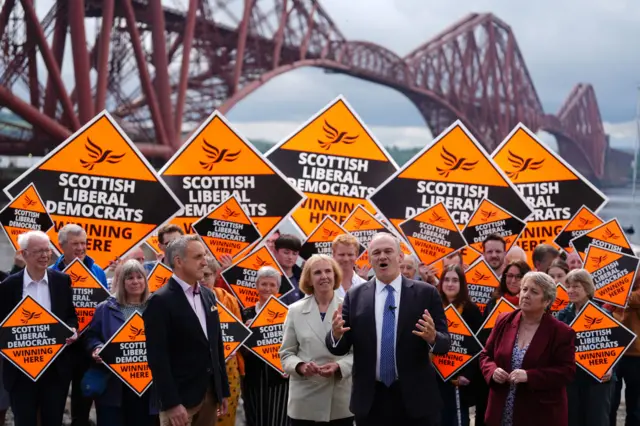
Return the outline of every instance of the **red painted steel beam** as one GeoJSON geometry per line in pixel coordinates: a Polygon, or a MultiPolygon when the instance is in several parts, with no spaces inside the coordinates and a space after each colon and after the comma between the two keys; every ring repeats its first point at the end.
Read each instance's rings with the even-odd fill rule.
{"type": "Polygon", "coordinates": [[[172,106],[169,75],[167,55],[165,35],[165,25],[164,12],[161,0],[151,0],[149,4],[152,22],[152,35],[153,53],[152,58],[155,69],[155,83],[157,91],[160,110],[162,114],[164,127],[167,139],[176,148],[180,146],[180,140],[175,138],[174,125],[174,117],[172,111],[172,106]]]}
{"type": "MultiPolygon", "coordinates": [[[[53,34],[52,49],[55,60],[59,68],[61,68],[65,49],[68,21],[67,14],[60,11],[60,8],[56,16],[56,21],[53,34]]],[[[55,119],[56,107],[58,100],[54,84],[55,85],[53,77],[50,74],[47,78],[47,82],[45,88],[45,96],[43,109],[44,115],[55,119]]]]}
{"type": "Polygon", "coordinates": [[[239,84],[242,73],[244,62],[245,51],[248,32],[251,15],[254,3],[255,0],[244,0],[244,4],[243,17],[239,27],[238,42],[236,53],[236,59],[231,87],[232,93],[236,93],[239,88],[239,84]]]}
{"type": "Polygon", "coordinates": [[[196,15],[198,7],[198,0],[190,0],[185,29],[183,37],[183,48],[179,84],[177,91],[177,96],[175,116],[175,131],[176,133],[174,137],[176,142],[181,142],[181,132],[184,107],[188,87],[189,65],[191,51],[194,35],[196,19],[196,15]]]}
{"type": "Polygon", "coordinates": [[[0,39],[2,39],[6,26],[8,23],[11,12],[15,4],[15,0],[6,0],[0,12],[0,39]]]}
{"type": "Polygon", "coordinates": [[[98,55],[97,66],[98,76],[95,103],[95,112],[99,112],[105,108],[109,71],[109,66],[108,62],[109,58],[111,32],[114,20],[115,0],[103,0],[101,34],[96,46],[98,55]]]}
{"type": "Polygon", "coordinates": [[[35,31],[33,27],[34,24],[30,21],[28,19],[26,23],[27,35],[27,40],[25,48],[27,52],[28,64],[28,75],[31,105],[40,110],[40,95],[38,75],[38,67],[35,40],[35,31]]]}
{"type": "Polygon", "coordinates": [[[9,90],[3,86],[0,86],[0,104],[1,104],[13,111],[34,126],[39,128],[53,137],[62,141],[66,139],[71,135],[71,131],[54,120],[42,114],[40,111],[16,96],[9,90]]]}
{"type": "Polygon", "coordinates": [[[33,23],[34,33],[40,52],[47,67],[49,74],[53,79],[54,85],[66,115],[74,131],[80,128],[80,124],[77,117],[74,112],[72,103],[67,93],[61,76],[60,69],[57,64],[54,56],[48,44],[43,30],[38,20],[36,12],[33,6],[32,1],[28,0],[21,0],[26,19],[33,23]]]}
{"type": "Polygon", "coordinates": [[[82,124],[86,123],[94,117],[91,86],[89,74],[90,70],[89,57],[86,40],[86,36],[84,22],[84,10],[85,12],[84,0],[74,0],[68,9],[70,34],[73,56],[73,61],[76,84],[76,95],[78,102],[78,112],[80,120],[82,124]]]}
{"type": "Polygon", "coordinates": [[[134,53],[140,76],[141,85],[147,99],[152,118],[156,131],[156,135],[160,144],[169,146],[170,144],[162,119],[156,96],[152,86],[150,77],[143,51],[140,36],[137,27],[133,6],[130,0],[122,0],[121,5],[123,9],[128,30],[130,34],[133,46],[134,53]]]}

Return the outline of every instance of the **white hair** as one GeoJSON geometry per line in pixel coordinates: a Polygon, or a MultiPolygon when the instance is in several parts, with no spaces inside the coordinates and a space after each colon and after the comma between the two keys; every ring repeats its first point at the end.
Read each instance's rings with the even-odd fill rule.
{"type": "Polygon", "coordinates": [[[401,248],[400,239],[391,233],[382,231],[375,234],[372,238],[369,243],[369,247],[367,248],[370,248],[374,241],[375,241],[382,238],[391,238],[395,243],[397,247],[398,252],[401,252],[401,248]]]}
{"type": "Polygon", "coordinates": [[[80,226],[76,224],[72,224],[70,223],[61,228],[58,234],[58,242],[61,246],[65,244],[68,240],[69,236],[76,236],[81,235],[87,237],[86,231],[80,226]]]}
{"type": "Polygon", "coordinates": [[[262,278],[275,278],[278,286],[279,287],[281,283],[281,274],[274,268],[270,266],[262,266],[258,271],[256,281],[256,287],[262,278]]]}
{"type": "Polygon", "coordinates": [[[169,267],[173,269],[175,268],[175,258],[178,257],[183,260],[185,259],[187,247],[190,242],[200,242],[199,236],[191,234],[192,235],[182,235],[169,243],[165,251],[165,260],[169,267]]]}
{"type": "Polygon", "coordinates": [[[420,265],[420,261],[418,257],[416,255],[412,254],[408,256],[405,256],[404,260],[411,260],[414,265],[416,268],[420,265]]]}
{"type": "Polygon", "coordinates": [[[50,240],[48,235],[41,231],[33,230],[19,235],[17,239],[20,249],[25,250],[28,248],[29,244],[32,239],[36,239],[45,240],[48,244],[50,240]]]}

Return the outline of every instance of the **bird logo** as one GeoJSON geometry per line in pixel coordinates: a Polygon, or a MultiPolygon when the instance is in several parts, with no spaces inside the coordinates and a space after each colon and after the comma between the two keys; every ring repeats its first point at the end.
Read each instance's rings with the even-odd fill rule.
{"type": "Polygon", "coordinates": [[[20,322],[24,324],[26,324],[31,320],[40,318],[41,314],[42,313],[32,312],[23,308],[22,309],[22,317],[23,317],[20,322]]]}
{"type": "Polygon", "coordinates": [[[515,154],[509,149],[508,154],[509,154],[507,159],[513,166],[514,170],[505,172],[510,178],[517,179],[519,175],[527,170],[537,170],[541,168],[545,160],[544,159],[540,160],[534,161],[534,158],[529,158],[525,159],[522,157],[515,154]]]}
{"type": "Polygon", "coordinates": [[[361,229],[361,227],[362,227],[369,224],[370,223],[370,219],[355,218],[354,221],[354,229],[357,230],[361,229]]]}
{"type": "Polygon", "coordinates": [[[157,288],[159,288],[166,284],[168,281],[169,277],[157,276],[156,275],[155,280],[157,283],[157,288]]]}
{"type": "Polygon", "coordinates": [[[604,233],[604,238],[606,239],[615,240],[619,239],[620,236],[615,233],[608,228],[607,227],[604,233]]]}
{"type": "Polygon", "coordinates": [[[327,240],[337,236],[338,235],[338,231],[336,230],[332,230],[325,228],[323,228],[322,233],[323,237],[327,239],[327,240]]]}
{"type": "Polygon", "coordinates": [[[28,195],[26,195],[24,200],[23,207],[25,209],[32,206],[36,204],[36,201],[31,199],[28,195]]]}
{"type": "Polygon", "coordinates": [[[588,226],[593,224],[596,221],[592,219],[584,218],[580,217],[579,219],[578,217],[578,225],[580,229],[584,229],[588,226]]]}
{"type": "Polygon", "coordinates": [[[240,214],[234,210],[226,206],[224,208],[224,212],[222,216],[222,217],[224,220],[228,220],[229,218],[233,218],[241,216],[240,215],[240,214]]]}
{"type": "Polygon", "coordinates": [[[258,256],[257,256],[253,266],[256,269],[258,269],[264,266],[269,266],[269,262],[262,259],[258,256]]]}
{"type": "Polygon", "coordinates": [[[444,217],[439,215],[436,211],[432,211],[431,217],[428,220],[429,222],[433,224],[437,223],[441,223],[445,222],[445,218],[444,217]]]}
{"type": "Polygon", "coordinates": [[[607,255],[604,255],[600,256],[594,256],[590,257],[591,262],[592,261],[595,268],[598,269],[601,267],[602,263],[606,261],[608,257],[607,255]]]}
{"type": "Polygon", "coordinates": [[[232,162],[238,159],[241,152],[241,149],[235,152],[231,152],[226,148],[220,150],[216,147],[203,139],[203,144],[202,148],[205,153],[205,156],[212,161],[199,161],[202,168],[208,171],[212,170],[215,164],[222,162],[232,162]]]}
{"type": "Polygon", "coordinates": [[[274,323],[277,319],[282,318],[286,315],[285,314],[284,312],[277,312],[270,309],[267,312],[267,321],[270,323],[274,323]]]}
{"type": "Polygon", "coordinates": [[[88,276],[79,275],[72,271],[69,273],[69,277],[71,278],[73,284],[79,283],[83,283],[86,281],[87,277],[88,276]]]}
{"type": "Polygon", "coordinates": [[[586,329],[590,329],[595,325],[597,325],[601,323],[603,319],[602,317],[591,317],[587,315],[585,315],[585,321],[584,328],[586,329]]]}
{"type": "Polygon", "coordinates": [[[450,173],[457,170],[469,171],[473,170],[479,161],[468,161],[468,159],[464,157],[458,159],[458,157],[453,154],[449,151],[443,146],[442,149],[443,152],[440,155],[444,163],[448,168],[444,168],[436,167],[437,172],[442,176],[446,178],[449,177],[450,173]]]}
{"type": "Polygon", "coordinates": [[[132,325],[129,326],[129,333],[130,331],[129,339],[134,340],[138,337],[143,337],[145,336],[145,332],[144,328],[138,328],[132,325]]]}
{"type": "Polygon", "coordinates": [[[85,143],[85,148],[88,152],[89,157],[93,160],[86,160],[80,159],[81,166],[90,171],[92,171],[96,165],[102,163],[117,164],[124,158],[125,154],[116,154],[110,149],[103,151],[102,148],[93,142],[88,136],[86,145],[85,143]]]}
{"type": "Polygon", "coordinates": [[[459,324],[451,320],[447,319],[447,322],[448,328],[454,328],[454,329],[458,327],[459,325],[459,324]]]}
{"type": "Polygon", "coordinates": [[[567,306],[569,302],[567,299],[558,297],[556,299],[552,305],[551,310],[555,312],[562,310],[567,306]]]}
{"type": "Polygon", "coordinates": [[[473,278],[474,282],[487,281],[489,278],[489,276],[485,274],[478,270],[477,269],[474,273],[474,277],[473,278]]]}
{"type": "Polygon", "coordinates": [[[480,213],[481,215],[481,219],[483,222],[487,222],[488,220],[493,218],[497,215],[497,211],[493,210],[495,211],[488,210],[490,211],[480,209],[480,213]]]}
{"type": "Polygon", "coordinates": [[[339,131],[334,127],[325,119],[324,121],[323,130],[325,132],[325,136],[328,140],[325,141],[318,139],[318,142],[323,149],[328,150],[333,144],[337,144],[341,142],[345,144],[351,144],[355,143],[359,136],[359,134],[354,136],[350,135],[345,131],[339,131]]]}

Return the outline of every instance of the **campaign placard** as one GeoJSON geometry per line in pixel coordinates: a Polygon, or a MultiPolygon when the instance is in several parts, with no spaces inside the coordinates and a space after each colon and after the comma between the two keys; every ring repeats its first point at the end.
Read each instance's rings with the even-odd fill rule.
{"type": "Polygon", "coordinates": [[[631,292],[640,260],[639,258],[592,245],[587,249],[586,258],[584,265],[584,269],[590,273],[594,281],[595,291],[593,299],[599,301],[617,306],[622,308],[626,307],[628,298],[631,292]]]}
{"type": "Polygon", "coordinates": [[[586,179],[558,154],[545,145],[541,140],[523,124],[519,123],[496,149],[492,156],[495,162],[509,177],[534,210],[532,214],[527,220],[527,225],[517,244],[527,253],[531,265],[531,256],[536,246],[544,243],[553,245],[554,239],[576,213],[584,205],[596,212],[606,204],[608,198],[586,179]]]}
{"type": "Polygon", "coordinates": [[[406,257],[414,254],[410,247],[406,244],[403,237],[397,235],[396,231],[390,229],[381,221],[364,208],[362,205],[358,205],[345,220],[342,225],[345,230],[350,233],[365,247],[365,251],[360,255],[356,261],[357,268],[370,267],[369,258],[367,249],[372,238],[379,232],[388,232],[399,238],[401,249],[406,257]]]}
{"type": "Polygon", "coordinates": [[[183,227],[185,233],[190,233],[192,223],[206,214],[233,194],[248,213],[262,236],[266,235],[296,208],[306,197],[287,181],[286,177],[261,153],[235,130],[220,112],[214,111],[163,167],[160,171],[162,178],[184,204],[184,212],[172,222],[183,227]]]}
{"type": "Polygon", "coordinates": [[[554,243],[568,253],[574,252],[570,244],[570,241],[578,237],[583,235],[604,223],[602,219],[598,217],[595,213],[585,206],[582,206],[574,216],[569,221],[566,225],[558,234],[554,241],[554,243]]]}
{"type": "Polygon", "coordinates": [[[483,241],[490,235],[497,234],[504,238],[506,242],[506,251],[508,251],[515,243],[525,228],[526,223],[499,206],[489,200],[485,199],[480,204],[463,230],[462,233],[469,246],[479,253],[483,253],[483,241]]]}
{"type": "Polygon", "coordinates": [[[378,142],[343,96],[339,96],[331,102],[293,133],[268,151],[267,158],[287,176],[288,180],[308,197],[292,215],[292,220],[305,235],[309,235],[328,214],[340,224],[360,204],[373,213],[374,210],[366,199],[376,188],[397,170],[398,166],[382,145],[378,142]]]}
{"type": "Polygon", "coordinates": [[[488,303],[491,299],[493,295],[500,285],[500,280],[495,274],[493,270],[486,262],[484,258],[480,258],[477,262],[470,266],[465,273],[465,278],[467,283],[469,295],[471,299],[471,301],[475,303],[483,314],[488,303]]]}
{"type": "Polygon", "coordinates": [[[524,221],[532,211],[517,189],[504,173],[493,161],[482,146],[458,119],[434,140],[431,145],[425,147],[384,183],[379,186],[369,199],[373,206],[387,218],[396,227],[402,222],[429,207],[442,202],[450,212],[454,222],[461,227],[466,224],[483,199],[488,199],[501,206],[508,207],[510,212],[524,221]]]}
{"type": "Polygon", "coordinates": [[[161,262],[157,262],[149,274],[147,278],[150,294],[156,291],[165,285],[169,280],[173,274],[172,270],[168,266],[161,262]]]}
{"type": "Polygon", "coordinates": [[[13,247],[16,251],[20,249],[18,242],[18,236],[29,231],[35,230],[47,233],[54,224],[51,218],[47,212],[43,202],[34,185],[31,183],[6,206],[0,212],[0,224],[13,247]]]}
{"type": "Polygon", "coordinates": [[[577,315],[571,325],[576,333],[575,340],[575,354],[576,364],[601,383],[605,374],[613,368],[637,337],[634,333],[603,310],[596,306],[593,302],[589,301],[577,315]]]}
{"type": "Polygon", "coordinates": [[[37,188],[55,225],[48,233],[59,252],[57,233],[65,224],[74,223],[83,227],[87,234],[87,254],[92,257],[99,266],[106,269],[111,261],[120,258],[147,238],[158,227],[169,221],[181,210],[182,204],[171,191],[108,112],[103,111],[5,188],[5,192],[11,199],[31,183],[37,188]]]}
{"type": "MultiPolygon", "coordinates": [[[[304,260],[308,260],[313,254],[324,254],[332,257],[332,243],[337,236],[349,233],[332,218],[333,217],[327,215],[322,220],[318,226],[312,231],[302,245],[299,254],[304,260]]],[[[364,252],[365,248],[361,243],[359,243],[358,256],[364,252]]]]}
{"type": "Polygon", "coordinates": [[[225,361],[229,359],[250,336],[252,332],[242,321],[243,320],[237,318],[226,306],[218,301],[217,305],[224,348],[225,361]]]}
{"type": "Polygon", "coordinates": [[[145,240],[145,244],[157,255],[162,254],[163,252],[159,245],[158,234],[157,236],[157,231],[155,231],[145,240]]]}
{"type": "Polygon", "coordinates": [[[78,320],[79,327],[78,332],[82,333],[90,323],[94,315],[97,305],[109,297],[109,293],[100,283],[83,262],[76,258],[62,271],[71,278],[73,295],[73,303],[78,320]]]}
{"type": "Polygon", "coordinates": [[[287,306],[279,300],[271,296],[264,306],[250,324],[251,336],[244,342],[244,346],[265,362],[268,365],[280,373],[284,374],[280,359],[279,352],[282,343],[284,332],[284,324],[288,311],[287,306]]]}
{"type": "Polygon", "coordinates": [[[151,370],[148,364],[147,355],[145,327],[142,316],[137,311],[129,317],[121,327],[105,344],[98,353],[104,364],[137,395],[140,396],[150,387],[153,379],[151,370]]]}
{"type": "Polygon", "coordinates": [[[578,253],[582,261],[585,262],[587,249],[592,245],[609,250],[634,256],[635,254],[627,237],[617,219],[614,218],[606,222],[584,234],[571,240],[570,244],[578,253]]]}
{"type": "Polygon", "coordinates": [[[11,312],[0,325],[0,350],[4,357],[33,381],[37,381],[58,356],[66,345],[66,339],[74,335],[72,330],[52,313],[41,305],[30,296],[26,296],[21,301],[11,312]]]}
{"type": "Polygon", "coordinates": [[[233,258],[246,250],[249,246],[262,237],[260,233],[251,220],[247,213],[243,208],[235,195],[232,195],[200,219],[192,224],[192,228],[202,239],[214,257],[218,259],[223,255],[228,255],[233,258]]]}
{"type": "Polygon", "coordinates": [[[566,289],[561,283],[557,283],[556,292],[556,298],[549,309],[551,313],[554,317],[557,317],[558,313],[566,308],[570,302],[568,294],[566,289]]]}
{"type": "Polygon", "coordinates": [[[479,330],[476,335],[481,342],[486,342],[490,334],[493,329],[498,318],[501,314],[515,311],[517,308],[503,297],[497,301],[495,306],[481,326],[479,330]]]}
{"type": "Polygon", "coordinates": [[[400,229],[421,262],[429,265],[445,257],[467,245],[466,241],[458,229],[445,205],[441,202],[415,215],[398,225],[400,229]]]}
{"type": "Polygon", "coordinates": [[[281,282],[278,297],[281,298],[286,295],[294,289],[293,285],[269,250],[262,242],[256,249],[243,258],[239,260],[220,274],[233,294],[238,300],[243,309],[254,306],[258,300],[258,293],[256,287],[257,274],[260,268],[266,266],[270,266],[276,269],[281,275],[281,282]]]}
{"type": "Polygon", "coordinates": [[[450,350],[445,354],[434,354],[432,360],[434,367],[442,379],[445,382],[453,377],[474,359],[482,351],[483,347],[477,338],[458,312],[452,304],[445,308],[445,314],[448,326],[448,332],[450,336],[450,350]]]}

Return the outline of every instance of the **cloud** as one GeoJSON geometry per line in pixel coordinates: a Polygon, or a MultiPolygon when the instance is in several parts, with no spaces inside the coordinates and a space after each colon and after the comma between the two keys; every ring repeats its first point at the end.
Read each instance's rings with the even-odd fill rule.
{"type": "MultiPolygon", "coordinates": [[[[640,37],[640,2],[583,0],[578,8],[573,0],[543,0],[533,3],[514,2],[510,0],[476,0],[472,7],[468,1],[426,2],[419,0],[323,0],[321,4],[347,39],[370,41],[405,55],[471,12],[491,12],[511,27],[546,112],[555,114],[577,82],[594,84],[603,119],[612,123],[630,121],[634,115],[640,58],[636,53],[636,42],[640,37]]],[[[418,126],[424,123],[417,109],[400,94],[391,89],[342,75],[328,75],[317,69],[299,69],[285,74],[268,83],[232,110],[233,119],[242,121],[298,119],[301,115],[311,115],[338,94],[343,93],[370,125],[418,126]]]]}

